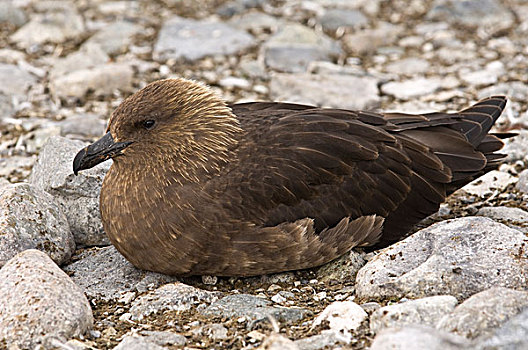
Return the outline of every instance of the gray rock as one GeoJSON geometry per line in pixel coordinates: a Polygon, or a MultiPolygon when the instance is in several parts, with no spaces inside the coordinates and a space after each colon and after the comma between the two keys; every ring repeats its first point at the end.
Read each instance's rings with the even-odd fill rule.
{"type": "Polygon", "coordinates": [[[5,344],[9,348],[35,348],[38,344],[42,344],[46,338],[58,338],[64,340],[74,337],[79,337],[91,329],[93,322],[92,312],[89,303],[79,287],[75,285],[65,273],[61,271],[47,255],[37,250],[26,250],[12,259],[0,269],[0,334],[0,343],[5,344]]]}
{"type": "Polygon", "coordinates": [[[129,64],[121,63],[110,63],[93,68],[77,70],[65,75],[55,78],[50,84],[50,88],[53,94],[58,97],[63,98],[73,97],[78,98],[82,98],[87,92],[91,91],[96,95],[100,96],[105,95],[111,95],[116,90],[130,91],[132,87],[133,70],[129,64]]]}
{"type": "Polygon", "coordinates": [[[140,336],[133,336],[129,335],[124,337],[122,341],[115,347],[112,349],[117,350],[163,350],[164,348],[140,336]]]}
{"type": "MultiPolygon", "coordinates": [[[[32,15],[30,21],[23,26],[9,38],[21,47],[28,48],[36,44],[42,44],[46,42],[61,43],[67,40],[79,38],[84,32],[85,28],[83,18],[77,12],[73,6],[58,6],[45,13],[32,15]]],[[[68,1],[64,3],[71,5],[68,1]]]]}
{"type": "Polygon", "coordinates": [[[126,21],[117,21],[119,22],[114,22],[103,28],[87,40],[83,46],[88,45],[92,45],[94,44],[98,46],[108,55],[115,55],[125,53],[132,41],[133,37],[142,31],[143,28],[139,25],[126,21]]]}
{"type": "Polygon", "coordinates": [[[528,339],[525,334],[528,334],[528,308],[525,308],[520,314],[510,319],[501,327],[497,329],[491,337],[483,339],[479,338],[474,350],[519,350],[528,348],[528,339]]]}
{"type": "Polygon", "coordinates": [[[520,313],[523,309],[528,307],[528,292],[524,291],[519,291],[501,287],[495,287],[485,291],[475,294],[456,307],[452,313],[442,318],[435,328],[462,335],[467,338],[475,338],[479,336],[488,336],[496,329],[512,317],[520,313]]]}
{"type": "Polygon", "coordinates": [[[63,76],[79,70],[92,68],[107,63],[110,59],[100,46],[96,44],[87,45],[86,44],[81,47],[81,49],[63,58],[56,59],[50,72],[50,80],[60,79],[63,76]]]}
{"type": "Polygon", "coordinates": [[[462,190],[470,194],[478,196],[483,197],[494,192],[494,190],[502,191],[509,185],[517,182],[519,179],[505,172],[502,172],[497,170],[493,170],[478,178],[463,187],[462,186],[462,190]]]}
{"type": "Polygon", "coordinates": [[[105,162],[91,169],[81,172],[76,177],[73,173],[72,164],[75,154],[82,148],[86,146],[85,142],[71,140],[57,136],[49,139],[47,143],[42,149],[30,175],[29,182],[39,188],[51,194],[57,200],[66,216],[76,243],[82,246],[101,245],[110,244],[103,230],[99,212],[99,194],[103,179],[111,164],[110,162],[105,162]]]}
{"type": "Polygon", "coordinates": [[[207,307],[198,311],[205,316],[210,317],[220,316],[230,318],[244,318],[241,322],[249,321],[248,328],[253,328],[258,322],[266,321],[270,315],[278,321],[286,324],[298,321],[306,317],[309,313],[308,309],[300,308],[291,308],[270,306],[272,303],[268,300],[256,296],[245,294],[236,294],[226,296],[207,307]]]}
{"type": "Polygon", "coordinates": [[[480,99],[494,95],[505,95],[512,99],[517,100],[524,101],[524,100],[528,94],[528,85],[520,81],[510,81],[508,82],[500,83],[478,91],[478,98],[480,99]]]}
{"type": "Polygon", "coordinates": [[[503,63],[499,61],[493,61],[486,65],[484,69],[473,71],[462,71],[459,75],[462,81],[464,81],[467,85],[479,87],[494,84],[499,80],[499,77],[505,74],[505,69],[503,63]]]}
{"type": "Polygon", "coordinates": [[[60,128],[62,136],[73,135],[87,137],[101,136],[105,133],[107,123],[103,120],[97,115],[89,113],[84,114],[78,114],[67,118],[59,122],[58,125],[60,128]]]}
{"type": "Polygon", "coordinates": [[[370,328],[373,333],[377,333],[384,328],[393,328],[397,327],[401,328],[410,325],[421,325],[434,327],[440,319],[454,310],[458,302],[456,298],[452,296],[433,296],[420,299],[411,300],[397,304],[388,305],[377,310],[370,316],[370,328]]]}
{"type": "Polygon", "coordinates": [[[65,216],[51,195],[27,183],[20,183],[0,187],[0,267],[18,253],[28,249],[38,249],[48,254],[55,263],[61,264],[69,260],[75,248],[74,239],[65,216]]]}
{"type": "Polygon", "coordinates": [[[11,118],[15,113],[15,109],[13,105],[12,98],[12,97],[4,95],[5,94],[0,93],[0,119],[2,119],[11,118]]]}
{"type": "Polygon", "coordinates": [[[231,55],[250,47],[255,43],[253,37],[245,32],[234,28],[224,23],[199,21],[177,17],[173,17],[164,23],[159,33],[157,41],[154,48],[153,56],[155,60],[178,59],[182,59],[192,61],[208,56],[219,55],[231,55]]]}
{"type": "Polygon", "coordinates": [[[76,284],[83,288],[87,296],[98,299],[115,301],[129,293],[142,293],[149,290],[154,289],[163,284],[177,280],[174,277],[152,272],[140,270],[136,268],[130,263],[112,246],[101,248],[94,248],[84,251],[76,257],[75,262],[63,268],[71,277],[76,284]]]}
{"type": "Polygon", "coordinates": [[[361,12],[357,10],[337,9],[329,9],[320,17],[319,21],[322,25],[323,29],[328,31],[333,32],[340,28],[348,28],[355,29],[366,26],[368,24],[368,20],[366,16],[361,12]]]}
{"type": "Polygon", "coordinates": [[[354,251],[350,251],[349,253],[336,260],[325,265],[317,269],[316,274],[318,280],[324,282],[335,280],[343,283],[347,281],[354,281],[358,271],[362,267],[366,264],[365,254],[354,251]]]}
{"type": "Polygon", "coordinates": [[[397,74],[408,75],[412,75],[420,73],[425,73],[429,71],[430,65],[428,61],[422,58],[412,57],[408,57],[410,58],[406,58],[396,61],[392,62],[386,65],[387,72],[397,74]]]}
{"type": "Polygon", "coordinates": [[[233,1],[229,1],[222,5],[217,9],[217,14],[223,17],[230,17],[236,14],[239,14],[243,12],[248,9],[259,7],[265,4],[269,0],[235,0],[233,1]]]}
{"type": "Polygon", "coordinates": [[[280,73],[273,75],[270,85],[270,94],[272,99],[277,100],[309,104],[328,107],[355,109],[370,109],[378,107],[380,103],[380,98],[377,85],[378,79],[371,77],[361,77],[346,75],[324,74],[310,75],[312,74],[286,74],[280,73]]]}
{"type": "Polygon", "coordinates": [[[335,331],[331,330],[323,330],[321,333],[307,338],[304,338],[294,341],[294,344],[301,350],[315,350],[324,349],[335,345],[340,342],[344,342],[343,337],[338,335],[335,331]]]}
{"type": "Polygon", "coordinates": [[[205,336],[215,341],[228,339],[228,330],[222,324],[219,323],[209,324],[200,327],[192,332],[197,336],[202,335],[200,336],[205,336]]]}
{"type": "Polygon", "coordinates": [[[527,192],[528,194],[528,169],[524,169],[519,175],[519,179],[517,183],[516,184],[516,189],[526,194],[527,192]]]}
{"type": "Polygon", "coordinates": [[[483,27],[492,33],[495,33],[511,27],[514,23],[515,19],[511,11],[496,0],[465,0],[461,1],[447,0],[435,0],[433,5],[426,18],[438,21],[446,21],[450,23],[470,27],[483,27]]]}
{"type": "Polygon", "coordinates": [[[500,206],[502,207],[484,207],[479,210],[476,215],[488,217],[499,222],[505,223],[509,226],[517,229],[525,233],[528,228],[528,212],[519,208],[515,208],[500,206]]]}
{"type": "Polygon", "coordinates": [[[160,346],[169,346],[173,345],[178,346],[183,346],[186,344],[187,340],[185,336],[169,331],[151,331],[145,330],[140,333],[144,336],[145,340],[149,342],[154,343],[160,346]]]}
{"type": "Polygon", "coordinates": [[[524,160],[528,161],[528,130],[519,129],[515,132],[519,134],[516,137],[505,140],[505,146],[501,149],[501,153],[507,154],[506,161],[510,162],[514,162],[520,160],[524,160]]]}
{"type": "Polygon", "coordinates": [[[25,12],[21,9],[17,7],[13,4],[11,0],[2,0],[0,3],[0,24],[7,23],[17,28],[21,26],[27,22],[27,17],[25,12]]]}
{"type": "Polygon", "coordinates": [[[60,135],[60,127],[56,125],[50,125],[48,126],[42,126],[26,134],[21,135],[17,141],[16,148],[23,150],[28,153],[35,153],[45,145],[50,137],[56,136],[60,135]]]}
{"type": "Polygon", "coordinates": [[[166,284],[146,294],[139,297],[133,301],[130,311],[133,320],[140,320],[152,314],[167,311],[175,311],[179,312],[186,311],[199,304],[215,302],[220,295],[218,292],[210,292],[193,287],[182,283],[176,282],[177,283],[166,284]]]}
{"type": "Polygon", "coordinates": [[[7,48],[4,48],[0,49],[0,63],[16,64],[18,61],[22,61],[25,60],[26,56],[23,52],[7,48]]]}
{"type": "Polygon", "coordinates": [[[397,349],[404,350],[457,350],[468,349],[470,344],[469,341],[462,337],[444,332],[428,327],[411,326],[401,328],[391,328],[381,331],[375,338],[369,350],[392,350],[397,349]]]}
{"type": "Polygon", "coordinates": [[[403,100],[407,100],[426,95],[433,93],[441,87],[442,83],[441,79],[437,78],[416,78],[411,80],[397,81],[391,82],[381,85],[381,91],[385,94],[390,95],[403,100]]]}
{"type": "Polygon", "coordinates": [[[465,217],[435,224],[414,234],[406,239],[383,250],[366,264],[358,273],[356,280],[356,295],[361,299],[379,299],[408,297],[413,298],[442,294],[453,295],[459,300],[463,300],[474,294],[495,286],[502,286],[512,288],[525,288],[528,274],[528,266],[524,261],[528,255],[528,251],[522,251],[526,238],[523,233],[483,217],[465,217]]]}
{"type": "Polygon", "coordinates": [[[263,46],[263,54],[266,65],[275,70],[286,72],[305,72],[310,62],[315,61],[329,61],[338,56],[341,52],[339,45],[333,40],[326,36],[300,24],[288,24],[281,29],[266,42],[263,46]]]}
{"type": "Polygon", "coordinates": [[[0,81],[9,82],[9,84],[0,84],[0,93],[9,96],[15,96],[22,97],[26,95],[29,89],[32,85],[36,83],[36,78],[31,74],[23,70],[16,65],[8,64],[0,64],[0,81]]]}
{"type": "Polygon", "coordinates": [[[403,30],[402,27],[390,24],[385,22],[381,22],[376,29],[368,29],[357,31],[353,33],[344,35],[342,39],[344,50],[348,53],[355,55],[365,55],[374,53],[378,48],[391,45],[396,43],[400,34],[403,30]]]}
{"type": "Polygon", "coordinates": [[[238,29],[243,30],[255,32],[259,32],[265,30],[269,30],[274,32],[278,29],[282,22],[281,20],[275,17],[259,12],[250,12],[234,18],[229,21],[229,24],[238,29]]]}

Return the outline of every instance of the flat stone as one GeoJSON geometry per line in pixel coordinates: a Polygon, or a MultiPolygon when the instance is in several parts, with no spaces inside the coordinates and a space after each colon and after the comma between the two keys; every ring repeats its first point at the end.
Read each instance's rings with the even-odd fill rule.
{"type": "Polygon", "coordinates": [[[141,333],[144,337],[145,340],[149,342],[154,343],[160,346],[170,346],[174,345],[177,346],[184,346],[187,342],[186,336],[169,331],[153,331],[143,330],[141,333]]]}
{"type": "Polygon", "coordinates": [[[512,138],[505,140],[505,146],[501,149],[501,153],[506,154],[506,161],[510,162],[514,162],[520,160],[524,161],[524,160],[528,161],[528,130],[518,129],[515,131],[518,135],[512,138]]]}
{"type": "Polygon", "coordinates": [[[146,294],[139,297],[133,301],[130,310],[133,320],[140,320],[152,314],[167,311],[174,311],[181,312],[189,310],[193,307],[206,303],[208,304],[217,300],[220,295],[218,292],[210,292],[193,287],[182,283],[176,282],[177,283],[166,284],[146,294]]]}
{"type": "Polygon", "coordinates": [[[264,61],[267,66],[275,70],[286,72],[305,72],[311,61],[330,61],[342,52],[337,42],[323,34],[313,30],[300,24],[293,23],[284,26],[263,45],[263,49],[264,61]]]}
{"type": "Polygon", "coordinates": [[[351,301],[336,301],[326,307],[320,315],[313,321],[313,327],[320,325],[324,321],[328,322],[330,329],[338,333],[348,342],[351,340],[352,336],[349,331],[356,331],[367,318],[368,315],[361,306],[351,301]]]}
{"type": "Polygon", "coordinates": [[[0,23],[6,23],[11,25],[17,28],[23,25],[27,22],[27,16],[25,12],[21,9],[15,6],[12,1],[8,0],[2,0],[0,3],[0,23]]]}
{"type": "Polygon", "coordinates": [[[108,301],[115,301],[130,293],[142,293],[156,288],[163,284],[173,282],[177,278],[166,275],[137,269],[120,254],[113,246],[101,248],[94,248],[84,251],[76,257],[76,261],[71,264],[64,267],[63,268],[71,277],[74,282],[82,288],[88,297],[108,301]]]}
{"type": "Polygon", "coordinates": [[[393,96],[399,99],[406,100],[430,94],[436,91],[441,87],[442,83],[441,79],[437,78],[416,78],[408,80],[401,81],[397,81],[386,83],[381,86],[381,91],[385,94],[393,96]]]}
{"type": "Polygon", "coordinates": [[[39,345],[49,348],[46,343],[46,339],[58,338],[65,341],[70,338],[81,336],[91,329],[93,324],[93,318],[90,306],[81,289],[73,283],[67,275],[59,269],[53,261],[44,253],[37,250],[26,250],[13,258],[0,269],[0,334],[0,342],[10,349],[33,349],[39,345]]]}
{"type": "Polygon", "coordinates": [[[117,350],[164,350],[165,348],[158,345],[148,340],[144,337],[138,336],[134,336],[128,335],[130,336],[125,336],[117,346],[112,349],[117,350]]]}
{"type": "Polygon", "coordinates": [[[99,211],[99,194],[103,179],[112,162],[105,162],[91,169],[81,172],[76,177],[73,173],[72,164],[75,154],[88,144],[83,142],[71,140],[60,136],[49,138],[47,143],[41,150],[29,178],[31,184],[51,194],[59,204],[67,219],[77,244],[82,246],[105,245],[110,244],[103,229],[99,211]]]}
{"type": "MultiPolygon", "coordinates": [[[[34,45],[48,42],[55,43],[61,43],[67,40],[76,39],[80,37],[84,32],[85,28],[83,19],[78,13],[73,6],[59,6],[43,14],[34,14],[29,22],[24,25],[9,38],[23,48],[28,48],[34,45]]],[[[64,2],[70,4],[70,2],[64,2]]]]}
{"type": "Polygon", "coordinates": [[[511,27],[515,21],[513,13],[506,7],[501,4],[501,2],[494,0],[465,0],[461,1],[445,0],[435,0],[431,9],[427,15],[427,19],[439,21],[445,21],[449,23],[465,26],[472,28],[477,27],[483,27],[492,33],[492,34],[511,27]]]}
{"type": "Polygon", "coordinates": [[[418,326],[409,326],[402,328],[389,328],[382,331],[377,335],[371,345],[370,350],[392,350],[396,349],[415,350],[461,350],[469,348],[470,342],[463,337],[437,330],[433,328],[418,326]]]}
{"type": "Polygon", "coordinates": [[[375,29],[366,29],[357,31],[353,33],[344,35],[342,39],[343,44],[343,48],[347,53],[355,55],[365,55],[374,53],[378,48],[395,44],[398,40],[399,35],[403,30],[402,26],[398,26],[381,21],[375,29]]]}
{"type": "Polygon", "coordinates": [[[466,71],[459,74],[461,80],[468,85],[478,87],[486,86],[494,84],[498,81],[500,76],[504,75],[506,73],[505,68],[502,62],[498,61],[494,61],[486,65],[484,69],[473,71],[466,71]]]}
{"type": "Polygon", "coordinates": [[[519,179],[505,172],[502,172],[497,170],[493,170],[476,179],[460,189],[470,194],[478,196],[483,197],[494,192],[494,190],[502,191],[509,185],[517,182],[519,179]]]}
{"type": "Polygon", "coordinates": [[[0,64],[0,80],[5,82],[9,81],[9,84],[0,84],[0,94],[3,94],[7,96],[15,96],[22,97],[26,95],[29,89],[32,85],[36,83],[37,79],[31,74],[15,65],[9,64],[0,64]]]}
{"type": "Polygon", "coordinates": [[[86,41],[83,45],[92,45],[94,44],[98,46],[108,55],[116,55],[124,53],[132,42],[133,37],[142,31],[144,29],[140,25],[126,21],[118,21],[110,24],[101,29],[86,41]]]}
{"type": "Polygon", "coordinates": [[[229,22],[229,24],[238,29],[243,30],[255,32],[259,32],[265,30],[270,30],[273,32],[275,32],[283,22],[280,19],[261,12],[251,12],[249,13],[245,13],[241,16],[233,17],[229,22]]]}
{"type": "Polygon", "coordinates": [[[526,236],[521,232],[483,217],[465,217],[438,223],[419,231],[402,241],[382,250],[359,271],[356,280],[356,296],[362,300],[380,300],[406,297],[411,298],[445,294],[454,296],[459,300],[463,300],[474,294],[495,286],[502,286],[510,288],[525,288],[528,274],[528,266],[525,262],[528,252],[522,248],[526,245],[526,236]]]}
{"type": "Polygon", "coordinates": [[[368,24],[368,20],[366,16],[359,10],[347,9],[329,9],[319,18],[319,22],[320,22],[324,30],[333,32],[341,28],[346,28],[355,29],[363,27],[368,24]]]}
{"type": "Polygon", "coordinates": [[[355,281],[358,270],[366,264],[365,254],[351,250],[349,253],[334,261],[324,265],[317,269],[316,274],[318,280],[324,282],[334,280],[343,283],[347,281],[355,281]]]}
{"type": "Polygon", "coordinates": [[[63,120],[58,123],[61,131],[60,132],[62,136],[71,135],[86,137],[102,136],[106,129],[107,122],[103,120],[97,115],[89,113],[84,114],[80,114],[74,115],[63,120]]]}
{"type": "Polygon", "coordinates": [[[471,339],[481,336],[490,336],[494,330],[503,324],[509,319],[518,314],[524,309],[528,307],[528,292],[514,290],[502,287],[495,287],[476,294],[472,296],[456,307],[452,313],[443,317],[437,325],[436,328],[461,335],[471,339]]]}
{"type": "Polygon", "coordinates": [[[526,308],[519,314],[511,318],[499,328],[495,330],[493,334],[489,337],[482,339],[481,338],[477,339],[477,345],[473,348],[476,350],[519,350],[528,348],[528,339],[525,334],[528,334],[528,308],[526,308]]]}
{"type": "Polygon", "coordinates": [[[216,341],[228,339],[228,329],[223,326],[222,324],[219,323],[209,324],[200,327],[192,332],[196,336],[200,335],[212,339],[210,340],[216,341]]]}
{"type": "Polygon", "coordinates": [[[268,336],[264,339],[262,343],[257,349],[262,350],[300,350],[300,348],[291,340],[281,335],[276,333],[272,333],[272,334],[268,336]]]}
{"type": "Polygon", "coordinates": [[[301,350],[315,350],[326,349],[340,343],[346,342],[341,335],[337,333],[333,330],[323,330],[321,333],[310,337],[306,338],[299,339],[294,341],[295,346],[296,346],[301,350]]]}
{"type": "Polygon", "coordinates": [[[154,48],[153,56],[155,60],[162,61],[171,58],[176,60],[181,59],[192,61],[200,59],[207,56],[222,55],[230,55],[235,54],[255,44],[254,38],[244,31],[236,29],[224,23],[199,21],[177,17],[173,17],[164,23],[159,33],[157,41],[154,48]]]}
{"type": "Polygon", "coordinates": [[[50,80],[60,79],[63,76],[79,70],[92,68],[109,62],[110,58],[99,45],[95,44],[87,45],[89,44],[84,44],[78,51],[74,52],[63,58],[56,59],[50,72],[50,80]]]}
{"type": "Polygon", "coordinates": [[[271,98],[275,100],[307,104],[328,107],[352,109],[372,109],[378,107],[381,102],[378,89],[378,79],[371,77],[361,77],[349,75],[325,74],[295,74],[277,73],[272,76],[270,87],[270,92],[271,98]]]}
{"type": "Polygon", "coordinates": [[[456,298],[452,296],[439,296],[441,295],[406,301],[401,303],[388,305],[380,308],[373,313],[370,318],[370,328],[373,333],[377,333],[384,328],[393,328],[397,327],[401,328],[405,326],[414,325],[421,325],[434,327],[440,319],[454,310],[458,302],[456,298]]]}
{"type": "Polygon", "coordinates": [[[512,99],[522,101],[528,94],[528,85],[522,82],[518,81],[511,81],[509,82],[499,83],[495,85],[483,89],[478,92],[478,98],[480,99],[494,95],[505,95],[512,99]]]}
{"type": "Polygon", "coordinates": [[[409,75],[419,74],[428,72],[430,68],[430,65],[428,61],[422,58],[410,57],[411,58],[406,58],[396,61],[390,63],[386,65],[387,72],[396,74],[409,75]]]}
{"type": "Polygon", "coordinates": [[[528,229],[528,212],[519,208],[506,207],[503,206],[499,207],[484,207],[480,208],[476,215],[479,216],[484,216],[505,224],[526,233],[528,229]]]}
{"type": "Polygon", "coordinates": [[[235,294],[226,296],[215,302],[209,306],[198,311],[203,315],[209,317],[213,317],[217,316],[231,318],[245,318],[246,321],[249,321],[248,328],[252,328],[258,323],[267,320],[269,315],[282,323],[290,323],[298,321],[306,317],[310,313],[307,309],[301,308],[271,306],[272,302],[268,300],[255,296],[246,294],[235,294]]]}
{"type": "Polygon", "coordinates": [[[61,264],[69,260],[75,248],[74,239],[65,216],[51,195],[27,183],[20,183],[0,187],[0,267],[18,253],[28,249],[38,249],[48,254],[55,263],[61,264]]]}
{"type": "Polygon", "coordinates": [[[63,76],[58,77],[50,83],[50,89],[54,95],[63,98],[73,97],[78,98],[83,98],[87,92],[91,91],[98,96],[111,95],[116,90],[130,91],[132,87],[132,78],[134,73],[132,68],[129,64],[121,63],[107,63],[107,64],[88,69],[77,70],[63,76]]]}

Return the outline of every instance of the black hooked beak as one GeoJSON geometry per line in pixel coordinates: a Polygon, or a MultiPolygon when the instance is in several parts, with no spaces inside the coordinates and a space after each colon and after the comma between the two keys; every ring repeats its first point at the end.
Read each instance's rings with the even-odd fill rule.
{"type": "Polygon", "coordinates": [[[120,154],[122,150],[128,146],[133,142],[115,142],[109,131],[101,138],[94,143],[80,150],[75,157],[73,163],[73,171],[76,176],[80,170],[89,169],[100,163],[120,154]]]}

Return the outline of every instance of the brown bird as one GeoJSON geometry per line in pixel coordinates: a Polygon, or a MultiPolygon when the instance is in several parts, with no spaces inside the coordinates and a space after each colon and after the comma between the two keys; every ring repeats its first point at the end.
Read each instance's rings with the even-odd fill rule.
{"type": "Polygon", "coordinates": [[[500,139],[512,135],[487,133],[506,105],[506,97],[498,96],[485,99],[469,108],[453,114],[437,113],[417,115],[320,108],[305,105],[271,102],[257,102],[228,105],[205,85],[184,79],[169,79],[151,83],[125,100],[112,114],[106,135],[78,153],[73,162],[73,172],[92,167],[110,158],[115,160],[104,180],[101,192],[100,207],[104,229],[117,249],[138,268],[176,275],[194,275],[245,276],[308,268],[326,263],[359,246],[380,248],[402,239],[413,225],[434,212],[450,193],[482,174],[496,167],[503,155],[495,153],[504,145],[500,139]]]}

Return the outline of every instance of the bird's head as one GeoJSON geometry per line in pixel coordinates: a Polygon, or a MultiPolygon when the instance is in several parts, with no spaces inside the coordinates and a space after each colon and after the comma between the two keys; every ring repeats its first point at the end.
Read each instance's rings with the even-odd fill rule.
{"type": "Polygon", "coordinates": [[[178,78],[157,81],[149,84],[123,101],[111,116],[106,134],[99,140],[81,150],[76,156],[73,163],[74,173],[94,166],[110,158],[124,164],[131,162],[137,166],[144,162],[151,162],[159,161],[164,163],[185,162],[191,168],[207,168],[218,165],[236,143],[236,135],[239,131],[238,121],[224,101],[205,85],[189,80],[178,78]]]}

